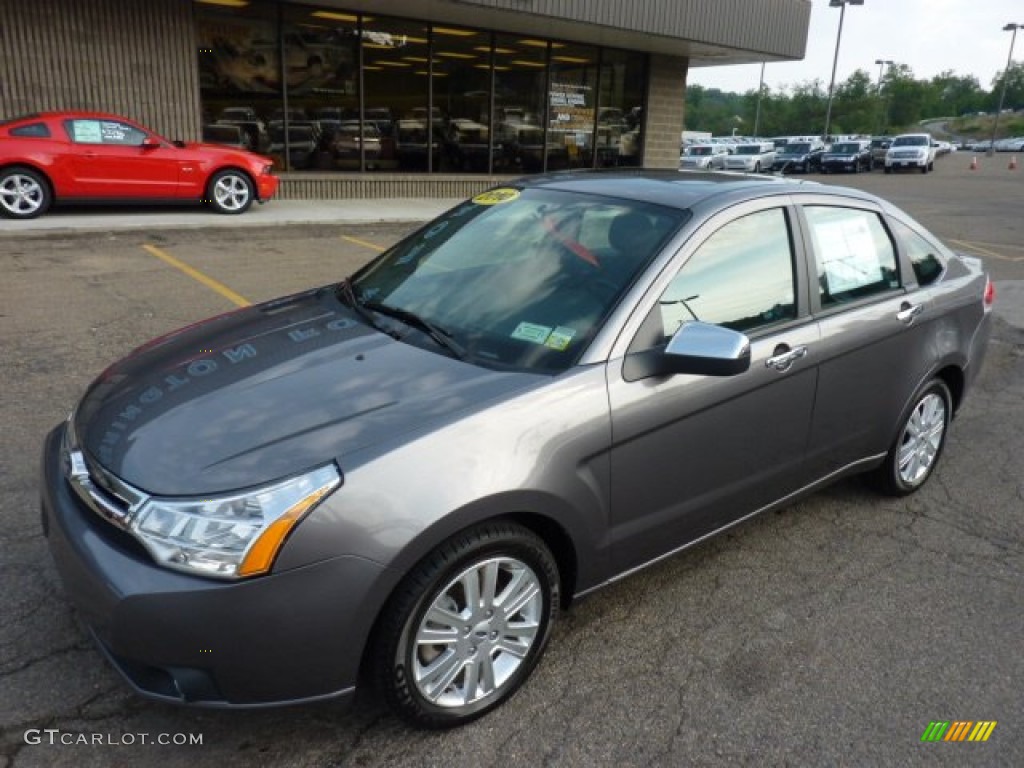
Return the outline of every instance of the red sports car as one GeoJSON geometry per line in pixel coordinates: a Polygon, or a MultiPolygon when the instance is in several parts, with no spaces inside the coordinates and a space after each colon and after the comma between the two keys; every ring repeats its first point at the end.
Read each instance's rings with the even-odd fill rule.
{"type": "Polygon", "coordinates": [[[184,202],[206,203],[219,213],[236,214],[246,211],[254,201],[265,202],[273,196],[279,183],[272,170],[272,159],[246,151],[211,144],[172,142],[123,117],[103,113],[75,111],[34,114],[0,122],[0,213],[8,217],[27,219],[43,214],[53,203],[90,202],[145,203],[184,202]]]}

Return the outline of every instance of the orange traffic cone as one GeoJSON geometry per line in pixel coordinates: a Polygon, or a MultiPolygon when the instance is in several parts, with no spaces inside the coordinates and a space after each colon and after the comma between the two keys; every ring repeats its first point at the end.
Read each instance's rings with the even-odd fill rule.
{"type": "Polygon", "coordinates": [[[972,171],[976,171],[978,167],[978,161],[976,156],[973,156],[970,165],[970,170],[972,171]]]}
{"type": "Polygon", "coordinates": [[[1017,170],[1017,159],[1015,155],[1012,155],[1009,164],[1009,170],[1017,170]]]}

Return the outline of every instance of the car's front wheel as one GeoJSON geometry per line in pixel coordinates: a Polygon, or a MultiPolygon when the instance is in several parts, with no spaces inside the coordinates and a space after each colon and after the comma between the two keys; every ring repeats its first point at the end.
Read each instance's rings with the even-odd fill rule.
{"type": "Polygon", "coordinates": [[[545,543],[529,530],[513,523],[495,522],[472,528],[438,547],[407,576],[384,610],[376,638],[374,665],[376,680],[389,706],[400,716],[417,725],[434,728],[452,727],[471,721],[507,700],[531,674],[545,648],[559,605],[560,591],[557,564],[545,543]]]}
{"type": "Polygon", "coordinates": [[[894,443],[891,447],[882,466],[875,471],[874,480],[879,489],[891,495],[902,496],[912,493],[922,487],[935,468],[943,449],[952,412],[952,399],[947,385],[941,379],[933,379],[920,390],[913,400],[913,404],[902,423],[894,443]]]}
{"type": "Polygon", "coordinates": [[[0,213],[9,218],[28,219],[39,216],[49,208],[52,198],[48,182],[42,175],[32,169],[20,167],[10,167],[0,172],[0,213]]]}
{"type": "Polygon", "coordinates": [[[231,214],[239,214],[245,212],[251,205],[255,196],[254,186],[248,175],[239,170],[227,169],[213,175],[208,185],[207,200],[213,209],[218,213],[231,214]]]}

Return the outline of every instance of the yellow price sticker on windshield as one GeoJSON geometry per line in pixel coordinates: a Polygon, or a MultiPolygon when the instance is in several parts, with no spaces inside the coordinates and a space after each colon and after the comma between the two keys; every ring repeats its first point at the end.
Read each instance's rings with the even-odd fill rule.
{"type": "Polygon", "coordinates": [[[493,205],[508,202],[514,200],[520,196],[520,191],[513,188],[499,188],[484,192],[472,198],[473,203],[481,205],[493,205]]]}

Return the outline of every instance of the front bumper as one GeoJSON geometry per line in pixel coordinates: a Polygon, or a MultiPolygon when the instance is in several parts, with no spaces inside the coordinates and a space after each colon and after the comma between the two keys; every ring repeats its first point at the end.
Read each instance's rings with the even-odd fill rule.
{"type": "Polygon", "coordinates": [[[288,704],[328,698],[353,699],[362,653],[379,605],[373,594],[384,567],[358,557],[337,557],[304,567],[237,582],[214,581],[158,567],[136,541],[83,506],[68,487],[61,465],[62,424],[48,435],[43,450],[41,498],[43,529],[66,592],[107,658],[139,693],[153,699],[210,706],[241,707],[288,704]]]}
{"type": "Polygon", "coordinates": [[[269,174],[263,174],[257,177],[257,195],[260,202],[265,202],[272,198],[276,193],[280,182],[278,176],[269,174]]]}

